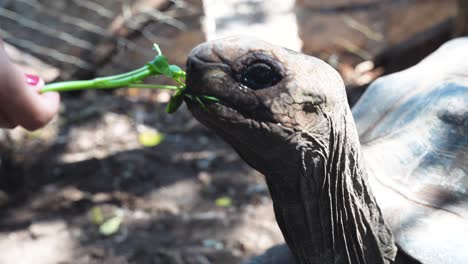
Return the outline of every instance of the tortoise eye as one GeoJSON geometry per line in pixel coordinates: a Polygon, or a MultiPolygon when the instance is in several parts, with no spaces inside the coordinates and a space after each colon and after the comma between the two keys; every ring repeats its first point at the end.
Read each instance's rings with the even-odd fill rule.
{"type": "Polygon", "coordinates": [[[272,66],[266,63],[262,62],[257,62],[245,67],[240,76],[240,82],[244,85],[252,89],[256,90],[261,89],[272,86],[281,81],[282,77],[276,69],[272,66]]]}

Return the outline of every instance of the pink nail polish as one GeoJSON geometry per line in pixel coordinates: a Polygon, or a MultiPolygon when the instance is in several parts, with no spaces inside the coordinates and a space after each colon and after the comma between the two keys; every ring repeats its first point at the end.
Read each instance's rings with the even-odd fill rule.
{"type": "Polygon", "coordinates": [[[38,85],[41,79],[40,77],[35,75],[29,74],[25,74],[26,78],[26,83],[31,86],[35,86],[38,85]]]}

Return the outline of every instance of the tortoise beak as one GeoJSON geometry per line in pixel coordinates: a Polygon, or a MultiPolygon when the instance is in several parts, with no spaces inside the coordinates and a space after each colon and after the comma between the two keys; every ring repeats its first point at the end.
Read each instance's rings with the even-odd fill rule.
{"type": "Polygon", "coordinates": [[[213,62],[208,61],[200,57],[195,54],[191,54],[188,58],[187,63],[187,76],[186,81],[187,89],[187,93],[195,95],[208,95],[217,97],[221,96],[222,92],[223,83],[226,83],[227,76],[229,73],[230,69],[228,66],[221,63],[213,62]]]}

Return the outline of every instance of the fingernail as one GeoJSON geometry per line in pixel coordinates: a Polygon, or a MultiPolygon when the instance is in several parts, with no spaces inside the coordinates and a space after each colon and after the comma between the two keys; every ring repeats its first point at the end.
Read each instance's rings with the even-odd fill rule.
{"type": "Polygon", "coordinates": [[[35,75],[29,74],[25,74],[26,78],[26,83],[31,86],[35,86],[38,85],[41,79],[40,77],[35,75]]]}

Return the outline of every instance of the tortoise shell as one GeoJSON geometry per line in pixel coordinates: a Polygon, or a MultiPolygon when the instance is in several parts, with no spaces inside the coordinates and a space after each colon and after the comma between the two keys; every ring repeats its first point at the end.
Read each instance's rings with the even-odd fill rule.
{"type": "Polygon", "coordinates": [[[399,248],[423,263],[468,263],[468,92],[468,38],[460,38],[449,42],[415,66],[404,71],[383,77],[375,81],[352,109],[370,176],[369,182],[384,216],[390,225],[399,248]]]}

